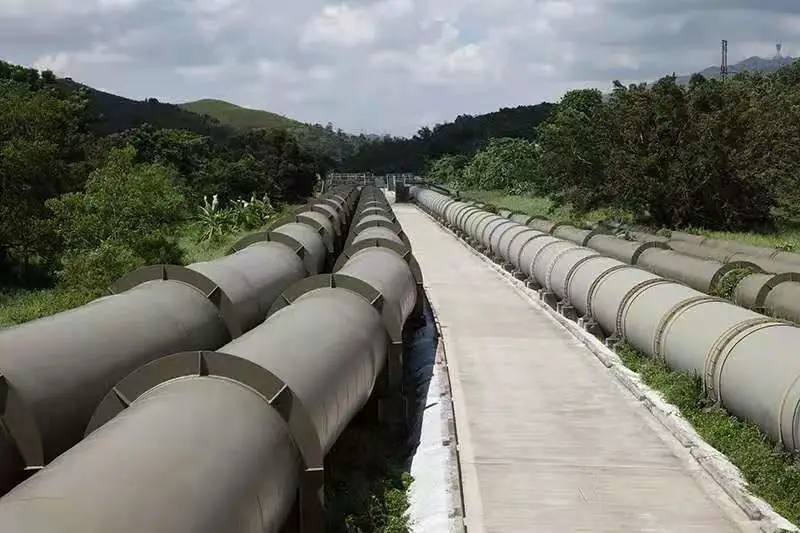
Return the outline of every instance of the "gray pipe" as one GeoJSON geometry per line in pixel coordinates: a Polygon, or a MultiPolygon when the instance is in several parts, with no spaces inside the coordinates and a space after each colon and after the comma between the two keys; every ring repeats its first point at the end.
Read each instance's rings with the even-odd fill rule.
{"type": "Polygon", "coordinates": [[[293,250],[284,244],[272,241],[256,243],[235,253],[217,260],[192,264],[187,267],[204,275],[222,287],[236,309],[237,315],[241,322],[243,332],[251,329],[264,320],[273,302],[285,288],[306,275],[303,262],[293,250]]]}
{"type": "Polygon", "coordinates": [[[552,243],[558,242],[561,240],[546,234],[541,234],[540,238],[531,239],[525,244],[524,248],[520,251],[519,258],[519,267],[520,271],[533,281],[540,282],[535,278],[533,269],[535,260],[542,249],[552,243]]]}
{"type": "Polygon", "coordinates": [[[545,282],[543,286],[555,295],[559,301],[568,301],[568,290],[570,281],[576,269],[582,264],[590,258],[596,257],[600,257],[597,251],[584,247],[563,248],[553,259],[549,267],[545,282]]]}
{"type": "Polygon", "coordinates": [[[568,225],[553,227],[552,235],[561,239],[570,241],[577,244],[582,245],[586,242],[588,238],[596,233],[592,230],[583,229],[568,225]]]}
{"type": "Polygon", "coordinates": [[[526,227],[519,226],[520,230],[513,237],[509,242],[508,247],[508,260],[515,266],[518,271],[527,275],[524,268],[529,268],[531,259],[527,253],[528,248],[535,239],[551,237],[548,234],[526,227]]]}
{"type": "Polygon", "coordinates": [[[333,222],[329,217],[320,212],[308,210],[297,214],[294,221],[303,223],[322,232],[322,237],[329,254],[335,253],[338,244],[333,222]]]}
{"type": "Polygon", "coordinates": [[[300,472],[298,456],[287,427],[277,412],[257,393],[230,380],[210,377],[196,377],[168,382],[145,393],[116,419],[61,456],[0,500],[0,531],[23,533],[164,533],[277,532],[294,504],[300,472]]]}
{"type": "Polygon", "coordinates": [[[509,222],[506,218],[494,215],[483,219],[476,225],[476,240],[479,246],[485,249],[489,248],[491,244],[490,239],[492,232],[499,226],[509,222]]]}
{"type": "Polygon", "coordinates": [[[641,242],[637,241],[630,241],[604,234],[597,234],[590,237],[586,243],[587,246],[599,252],[629,264],[636,264],[640,254],[645,250],[651,248],[655,248],[668,249],[668,246],[662,241],[653,240],[641,242]]]}
{"type": "MultiPolygon", "coordinates": [[[[551,293],[551,281],[552,269],[560,255],[567,251],[581,249],[582,247],[571,242],[560,240],[555,240],[541,247],[531,262],[532,265],[530,271],[538,286],[551,293]]],[[[541,239],[537,242],[543,242],[545,239],[541,239]]]]}
{"type": "MultiPolygon", "coordinates": [[[[541,263],[534,263],[533,274],[540,277],[563,260],[562,273],[566,270],[564,286],[568,301],[582,315],[595,320],[606,333],[617,339],[628,342],[651,357],[663,359],[671,368],[700,374],[709,398],[726,408],[732,415],[753,421],[769,436],[794,454],[800,451],[800,361],[795,352],[800,343],[800,328],[758,314],[615,259],[599,256],[580,256],[579,248],[555,244],[554,237],[541,237],[526,244],[520,256],[541,258],[541,263]],[[548,247],[562,246],[561,255],[553,253],[548,265],[543,255],[548,247]],[[576,255],[569,260],[562,258],[568,253],[576,255]]],[[[773,299],[787,301],[800,298],[799,283],[788,281],[770,289],[764,297],[765,301],[783,285],[790,288],[782,295],[773,299]]],[[[686,258],[663,254],[664,250],[648,249],[640,256],[686,258]]],[[[658,268],[672,268],[668,263],[658,268]]]]}
{"type": "Polygon", "coordinates": [[[317,495],[321,459],[369,397],[386,362],[388,341],[387,314],[405,322],[415,302],[416,288],[409,266],[402,256],[387,248],[373,247],[355,252],[337,274],[317,276],[294,284],[279,298],[266,322],[214,352],[184,352],[152,361],[118,383],[100,404],[90,425],[90,435],[51,465],[0,500],[0,531],[16,527],[29,531],[99,533],[107,531],[168,533],[224,531],[234,533],[277,531],[291,511],[300,484],[301,505],[310,501],[303,493],[317,495]],[[207,442],[208,427],[225,433],[207,442]],[[191,467],[175,470],[175,466],[187,462],[191,467]]]}
{"type": "Polygon", "coordinates": [[[503,218],[503,219],[493,221],[484,229],[484,245],[492,257],[499,256],[499,249],[501,245],[502,236],[513,227],[518,227],[517,224],[507,219],[503,218]]]}
{"type": "Polygon", "coordinates": [[[683,282],[699,291],[707,293],[712,291],[724,274],[735,268],[741,268],[738,263],[723,264],[717,261],[704,260],[681,254],[672,250],[667,250],[653,248],[642,251],[637,261],[637,265],[666,278],[683,282]]]}
{"type": "Polygon", "coordinates": [[[532,218],[526,225],[541,232],[551,234],[554,229],[556,229],[559,223],[545,219],[541,218],[532,218]]]}
{"type": "Polygon", "coordinates": [[[291,223],[275,229],[272,234],[282,241],[259,242],[219,260],[182,267],[159,265],[138,270],[121,279],[113,288],[118,294],[100,299],[78,308],[4,330],[0,334],[0,370],[12,400],[7,402],[2,418],[5,429],[0,436],[0,494],[7,491],[26,476],[25,469],[39,469],[79,441],[94,409],[104,394],[121,378],[138,367],[161,356],[182,351],[215,349],[263,321],[272,302],[286,287],[306,276],[304,265],[313,273],[319,263],[326,260],[326,249],[319,233],[305,224],[291,223]]]}

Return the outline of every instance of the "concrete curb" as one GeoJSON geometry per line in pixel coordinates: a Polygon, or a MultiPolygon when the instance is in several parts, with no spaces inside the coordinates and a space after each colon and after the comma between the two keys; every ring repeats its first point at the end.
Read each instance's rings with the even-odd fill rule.
{"type": "Polygon", "coordinates": [[[440,380],[442,407],[442,415],[447,433],[442,436],[444,445],[448,446],[449,454],[449,478],[448,491],[450,498],[449,529],[450,533],[466,533],[464,508],[461,478],[460,474],[461,470],[457,430],[451,390],[451,381],[443,332],[435,306],[428,300],[430,310],[433,317],[438,339],[436,355],[436,366],[441,371],[440,380]]]}
{"type": "Polygon", "coordinates": [[[611,373],[689,453],[692,458],[759,529],[764,533],[796,532],[800,529],[778,513],[766,502],[750,493],[747,484],[738,468],[725,456],[702,439],[689,422],[682,417],[677,407],[666,402],[661,394],[643,383],[639,375],[625,366],[617,354],[580,326],[542,302],[537,292],[531,289],[491,259],[471,246],[444,224],[417,205],[417,208],[497,272],[535,307],[543,311],[583,343],[611,373]]]}

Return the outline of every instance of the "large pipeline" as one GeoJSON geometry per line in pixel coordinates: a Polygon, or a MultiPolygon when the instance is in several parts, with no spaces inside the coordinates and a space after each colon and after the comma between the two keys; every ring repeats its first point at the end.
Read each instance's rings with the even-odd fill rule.
{"type": "Polygon", "coordinates": [[[165,356],[142,366],[114,386],[95,411],[85,439],[0,499],[0,532],[51,533],[263,533],[280,531],[287,519],[297,520],[296,529],[309,533],[322,531],[322,460],[351,419],[364,407],[386,368],[391,346],[416,306],[418,279],[414,278],[409,252],[375,244],[351,251],[335,273],[309,277],[287,288],[274,304],[265,322],[214,352],[194,351],[165,356]]]}
{"type": "MultiPolygon", "coordinates": [[[[773,317],[800,323],[800,274],[794,266],[773,259],[776,250],[743,244],[740,251],[733,252],[720,246],[708,247],[701,245],[707,238],[679,232],[672,232],[684,237],[677,240],[638,231],[627,231],[626,234],[635,240],[628,240],[605,233],[602,227],[592,230],[578,228],[564,223],[557,223],[529,217],[527,222],[532,228],[547,229],[552,236],[585,246],[626,263],[635,265],[666,278],[681,282],[701,292],[727,296],[738,305],[773,317]],[[750,256],[743,252],[747,249],[760,249],[760,255],[750,256]]],[[[523,267],[523,272],[528,275],[527,269],[523,267]]]]}
{"type": "MultiPolygon", "coordinates": [[[[800,340],[800,328],[765,316],[613,258],[601,255],[597,250],[519,225],[506,230],[505,235],[513,235],[510,247],[508,237],[500,236],[489,247],[500,261],[506,261],[533,285],[540,288],[543,299],[573,318],[581,317],[580,323],[615,342],[626,341],[650,357],[664,361],[670,368],[701,376],[707,397],[735,416],[755,422],[767,435],[793,453],[800,452],[800,360],[796,353],[800,340]]],[[[423,188],[413,187],[410,194],[422,208],[445,223],[456,224],[453,228],[477,242],[481,223],[493,215],[465,207],[463,203],[423,188]]],[[[654,246],[646,250],[662,251],[654,246]]]]}
{"type": "MultiPolygon", "coordinates": [[[[785,261],[791,254],[777,250],[738,243],[739,251],[733,251],[720,245],[708,246],[704,245],[708,238],[674,231],[672,235],[680,235],[678,239],[659,239],[659,243],[674,250],[671,255],[681,258],[666,267],[674,269],[671,276],[663,270],[651,269],[658,273],[685,282],[701,291],[707,292],[721,281],[726,274],[746,270],[745,275],[736,281],[731,297],[735,304],[775,317],[800,323],[800,266],[785,261]],[[748,255],[745,250],[755,249],[755,255],[748,255]]],[[[641,232],[627,232],[637,241],[618,241],[631,242],[630,247],[657,237],[641,232]]],[[[595,241],[588,244],[597,249],[595,241]]],[[[727,241],[710,240],[719,244],[727,241]]],[[[616,238],[605,237],[610,241],[616,238]]],[[[651,267],[643,263],[644,268],[651,267]]]]}
{"type": "MultiPolygon", "coordinates": [[[[289,286],[307,276],[319,274],[329,262],[325,224],[312,225],[303,222],[309,213],[299,213],[298,220],[241,240],[235,247],[238,251],[220,259],[186,266],[162,265],[142,268],[124,277],[111,288],[112,295],[101,298],[81,307],[0,331],[0,375],[4,401],[0,431],[0,494],[4,493],[32,472],[40,469],[80,440],[97,404],[116,382],[141,365],[171,353],[195,350],[212,350],[224,345],[262,322],[276,298],[289,286]]],[[[327,220],[338,218],[338,224],[347,224],[343,209],[356,199],[357,191],[353,189],[341,196],[332,197],[339,207],[327,220]]]]}

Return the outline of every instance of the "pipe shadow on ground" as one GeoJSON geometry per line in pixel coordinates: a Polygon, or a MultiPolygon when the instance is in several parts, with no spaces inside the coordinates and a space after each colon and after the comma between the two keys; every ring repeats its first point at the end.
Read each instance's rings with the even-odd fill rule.
{"type": "Polygon", "coordinates": [[[426,298],[421,316],[409,320],[404,337],[404,387],[408,404],[407,417],[402,424],[377,423],[367,409],[354,419],[341,436],[326,459],[325,471],[326,477],[327,531],[334,533],[407,532],[407,489],[411,479],[409,475],[411,460],[419,444],[423,416],[435,362],[438,338],[434,317],[426,298]]]}

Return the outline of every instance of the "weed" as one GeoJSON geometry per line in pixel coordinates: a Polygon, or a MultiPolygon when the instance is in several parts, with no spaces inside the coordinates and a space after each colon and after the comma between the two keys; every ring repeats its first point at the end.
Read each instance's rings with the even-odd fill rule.
{"type": "Polygon", "coordinates": [[[74,308],[85,304],[101,295],[98,291],[82,290],[48,289],[35,291],[22,291],[10,293],[0,294],[0,326],[11,326],[74,308]]]}
{"type": "Polygon", "coordinates": [[[754,273],[756,271],[752,268],[740,268],[729,271],[725,274],[709,292],[710,295],[731,300],[738,285],[744,278],[754,273]]]}
{"type": "Polygon", "coordinates": [[[686,373],[670,371],[664,363],[650,359],[628,345],[621,345],[616,349],[623,363],[632,370],[640,374],[645,384],[662,393],[666,401],[678,407],[685,419],[692,424],[703,439],[726,456],[742,473],[749,486],[750,491],[772,505],[775,510],[794,523],[800,522],[800,462],[771,441],[755,424],[739,420],[729,415],[724,409],[707,406],[700,377],[686,373]]]}
{"type": "Polygon", "coordinates": [[[405,533],[409,531],[408,504],[407,491],[413,479],[407,472],[406,463],[411,451],[406,447],[407,435],[405,428],[390,429],[383,425],[360,424],[356,422],[351,424],[339,439],[326,459],[327,530],[334,533],[405,533]]]}

